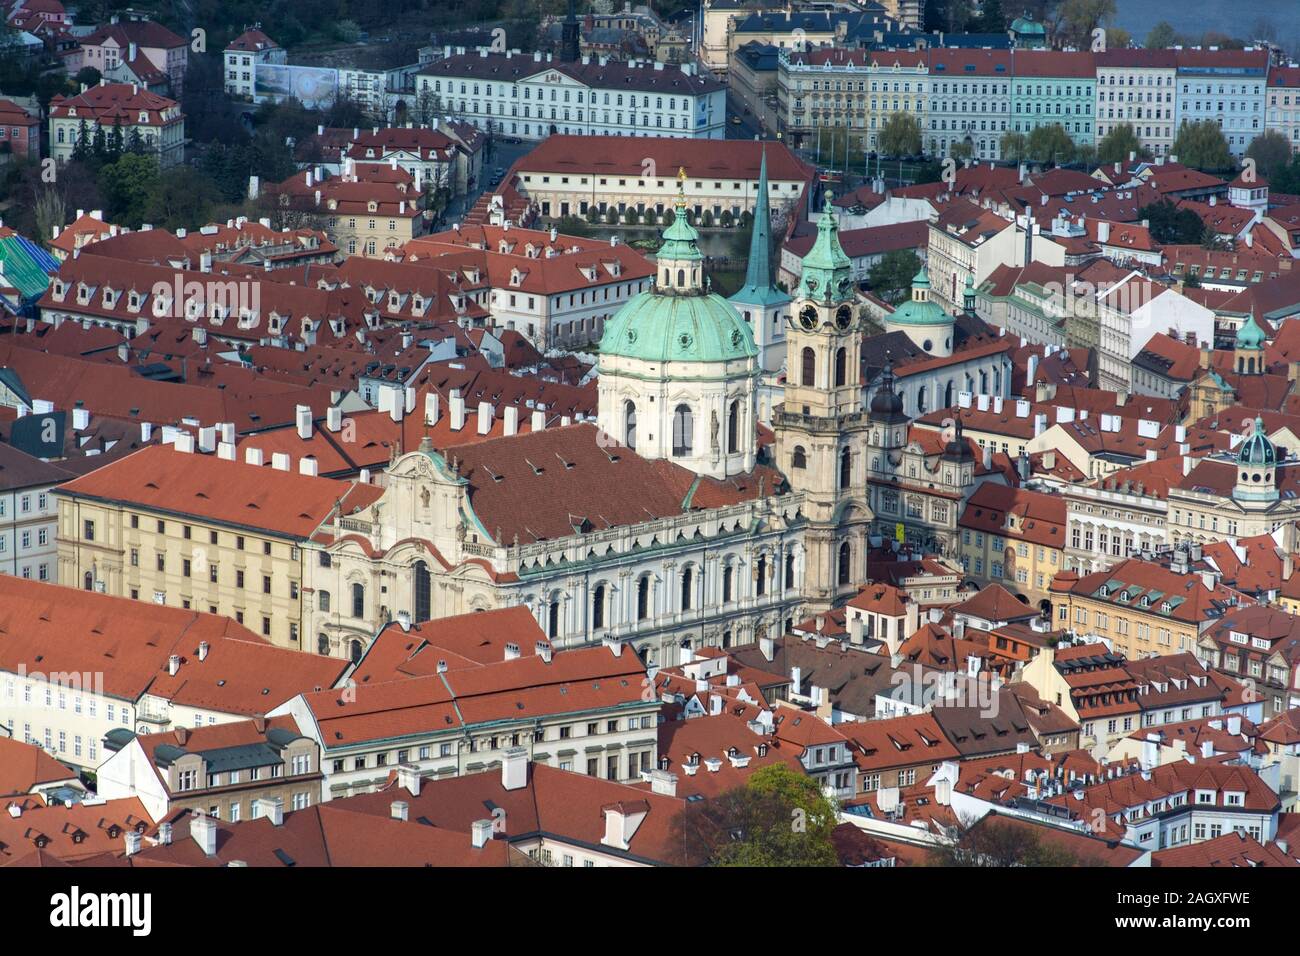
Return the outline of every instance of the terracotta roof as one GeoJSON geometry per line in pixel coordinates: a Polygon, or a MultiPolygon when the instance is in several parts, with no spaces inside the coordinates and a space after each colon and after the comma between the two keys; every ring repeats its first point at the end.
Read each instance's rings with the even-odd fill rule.
{"type": "Polygon", "coordinates": [[[968,498],[958,523],[960,527],[980,531],[1018,541],[1060,549],[1065,547],[1066,505],[1064,498],[1058,495],[999,485],[992,482],[985,482],[968,498]]]}
{"type": "Polygon", "coordinates": [[[508,660],[507,645],[513,645],[513,653],[524,656],[534,656],[550,644],[529,608],[523,605],[457,615],[410,625],[409,631],[397,622],[391,622],[381,630],[356,666],[352,679],[363,684],[436,674],[442,662],[451,670],[508,660]]]}
{"type": "Polygon", "coordinates": [[[78,776],[77,771],[61,763],[39,746],[22,742],[6,736],[0,736],[0,797],[28,794],[43,785],[76,780],[78,776]]]}
{"type": "Polygon", "coordinates": [[[21,810],[18,814],[0,811],[0,867],[22,860],[35,850],[43,851],[48,857],[68,863],[86,859],[106,852],[121,851],[125,833],[130,829],[142,834],[152,827],[152,821],[138,797],[111,800],[48,806],[34,799],[7,801],[5,809],[14,808],[21,810]]]}

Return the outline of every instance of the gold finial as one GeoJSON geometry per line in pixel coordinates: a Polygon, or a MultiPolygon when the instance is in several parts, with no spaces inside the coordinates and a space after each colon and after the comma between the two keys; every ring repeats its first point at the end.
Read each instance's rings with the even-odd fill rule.
{"type": "Polygon", "coordinates": [[[685,197],[684,190],[686,178],[685,168],[680,166],[677,177],[678,181],[678,205],[685,206],[685,197]]]}

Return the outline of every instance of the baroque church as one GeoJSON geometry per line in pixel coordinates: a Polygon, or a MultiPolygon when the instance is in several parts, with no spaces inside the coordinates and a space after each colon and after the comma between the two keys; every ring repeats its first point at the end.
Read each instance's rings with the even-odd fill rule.
{"type": "MultiPolygon", "coordinates": [[[[359,515],[334,515],[310,545],[304,591],[313,597],[304,627],[321,652],[357,659],[387,620],[415,622],[517,604],[528,606],[549,638],[560,648],[595,642],[630,643],[649,665],[672,666],[700,647],[750,643],[849,598],[869,576],[874,487],[889,478],[908,442],[909,419],[890,382],[877,382],[868,406],[858,296],[828,200],[799,284],[789,296],[771,287],[769,229],[754,228],[746,286],[730,301],[712,292],[686,205],[681,173],[674,220],[663,232],[653,288],[632,298],[605,325],[598,361],[598,420],[434,449],[427,437],[416,450],[397,456],[380,480],[386,492],[359,515]],[[765,385],[784,379],[779,403],[770,410],[775,443],[760,451],[759,396],[765,385]],[[783,339],[786,359],[774,370],[769,348],[783,339]],[[774,316],[783,323],[778,337],[771,332],[774,316]]],[[[914,324],[942,332],[944,325],[927,305],[922,281],[914,324]]],[[[755,211],[756,223],[770,223],[765,159],[755,211]]],[[[969,475],[970,455],[954,444],[942,457],[969,475]]]]}

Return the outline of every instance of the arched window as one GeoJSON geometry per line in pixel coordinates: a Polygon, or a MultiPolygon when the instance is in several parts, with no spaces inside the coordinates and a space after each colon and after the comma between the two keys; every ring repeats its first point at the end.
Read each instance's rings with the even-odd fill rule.
{"type": "Polygon", "coordinates": [[[944,396],[944,406],[945,408],[953,406],[954,401],[954,384],[953,380],[949,380],[946,386],[944,396]]]}
{"type": "Polygon", "coordinates": [[[845,348],[841,347],[836,351],[835,358],[834,381],[835,386],[843,386],[846,384],[847,374],[846,364],[847,360],[847,352],[845,348]]]}
{"type": "Polygon", "coordinates": [[[792,554],[787,554],[785,558],[785,580],[784,587],[791,590],[795,585],[795,556],[792,554]]]}
{"type": "Polygon", "coordinates": [[[726,565],[723,570],[723,576],[722,603],[730,603],[732,599],[734,569],[732,565],[726,565]]]}
{"type": "Polygon", "coordinates": [[[352,601],[352,616],[358,618],[363,618],[365,615],[365,589],[363,584],[355,583],[351,585],[352,601]]]}
{"type": "Polygon", "coordinates": [[[683,569],[681,579],[680,610],[685,611],[690,610],[692,606],[693,574],[691,567],[683,569]]]}
{"type": "Polygon", "coordinates": [[[649,598],[650,580],[648,576],[643,576],[638,580],[637,591],[637,620],[645,620],[649,615],[649,598]]]}
{"type": "Polygon", "coordinates": [[[847,489],[851,483],[851,465],[852,461],[851,450],[847,447],[842,450],[840,457],[839,484],[839,489],[847,489]]]}
{"type": "Polygon", "coordinates": [[[816,367],[816,358],[814,350],[810,347],[805,347],[802,351],[802,385],[809,387],[815,387],[816,367]]]}
{"type": "Polygon", "coordinates": [[[685,269],[679,269],[678,272],[677,283],[678,287],[684,288],[686,284],[685,273],[685,269]]]}
{"type": "Polygon", "coordinates": [[[841,544],[838,554],[838,567],[837,580],[839,585],[846,585],[851,583],[851,571],[852,551],[850,543],[846,541],[841,544]]]}
{"type": "Polygon", "coordinates": [[[602,628],[606,625],[604,619],[605,613],[605,585],[599,584],[593,589],[592,608],[592,626],[593,630],[602,628]]]}
{"type": "Polygon", "coordinates": [[[922,385],[917,391],[916,402],[917,411],[918,415],[924,415],[928,410],[928,388],[922,385]]]}
{"type": "Polygon", "coordinates": [[[766,595],[767,565],[767,556],[760,554],[757,559],[756,566],[756,576],[755,580],[757,596],[761,596],[766,595]]]}
{"type": "Polygon", "coordinates": [[[688,456],[692,453],[693,439],[693,415],[689,405],[681,404],[675,408],[673,418],[673,439],[672,454],[676,457],[688,456]]]}
{"type": "Polygon", "coordinates": [[[792,469],[805,469],[807,465],[806,450],[801,446],[795,446],[792,453],[792,469]]]}
{"type": "Polygon", "coordinates": [[[359,663],[363,654],[363,646],[360,640],[352,640],[350,643],[350,651],[349,655],[353,664],[359,663]]]}
{"type": "Polygon", "coordinates": [[[559,595],[557,594],[552,596],[548,609],[548,619],[547,636],[553,639],[559,637],[560,615],[561,604],[559,595]]]}
{"type": "Polygon", "coordinates": [[[733,400],[729,406],[728,415],[727,449],[729,454],[736,454],[739,450],[739,426],[740,404],[739,400],[733,400]]]}
{"type": "Polygon", "coordinates": [[[417,622],[428,621],[431,617],[431,577],[427,564],[423,561],[417,561],[413,567],[413,587],[414,597],[413,620],[417,622]]]}
{"type": "Polygon", "coordinates": [[[87,571],[84,576],[83,583],[84,581],[84,589],[88,591],[92,591],[94,587],[94,581],[93,572],[87,571]]]}
{"type": "Polygon", "coordinates": [[[331,608],[331,595],[329,591],[325,590],[318,591],[318,607],[321,612],[329,612],[331,608]]]}
{"type": "Polygon", "coordinates": [[[328,637],[323,633],[318,635],[318,653],[322,656],[329,656],[330,652],[330,642],[328,637]]]}
{"type": "Polygon", "coordinates": [[[627,400],[624,406],[624,443],[631,450],[635,451],[637,437],[636,432],[637,426],[635,402],[627,400]]]}

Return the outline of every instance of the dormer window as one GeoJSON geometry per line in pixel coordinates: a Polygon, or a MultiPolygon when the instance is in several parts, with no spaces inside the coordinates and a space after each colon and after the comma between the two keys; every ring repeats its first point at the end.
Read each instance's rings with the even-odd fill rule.
{"type": "Polygon", "coordinates": [[[338,205],[336,199],[331,198],[327,203],[327,207],[331,210],[337,210],[338,205]]]}
{"type": "Polygon", "coordinates": [[[370,200],[367,204],[367,210],[372,213],[377,211],[378,207],[378,203],[374,200],[370,200]]]}

